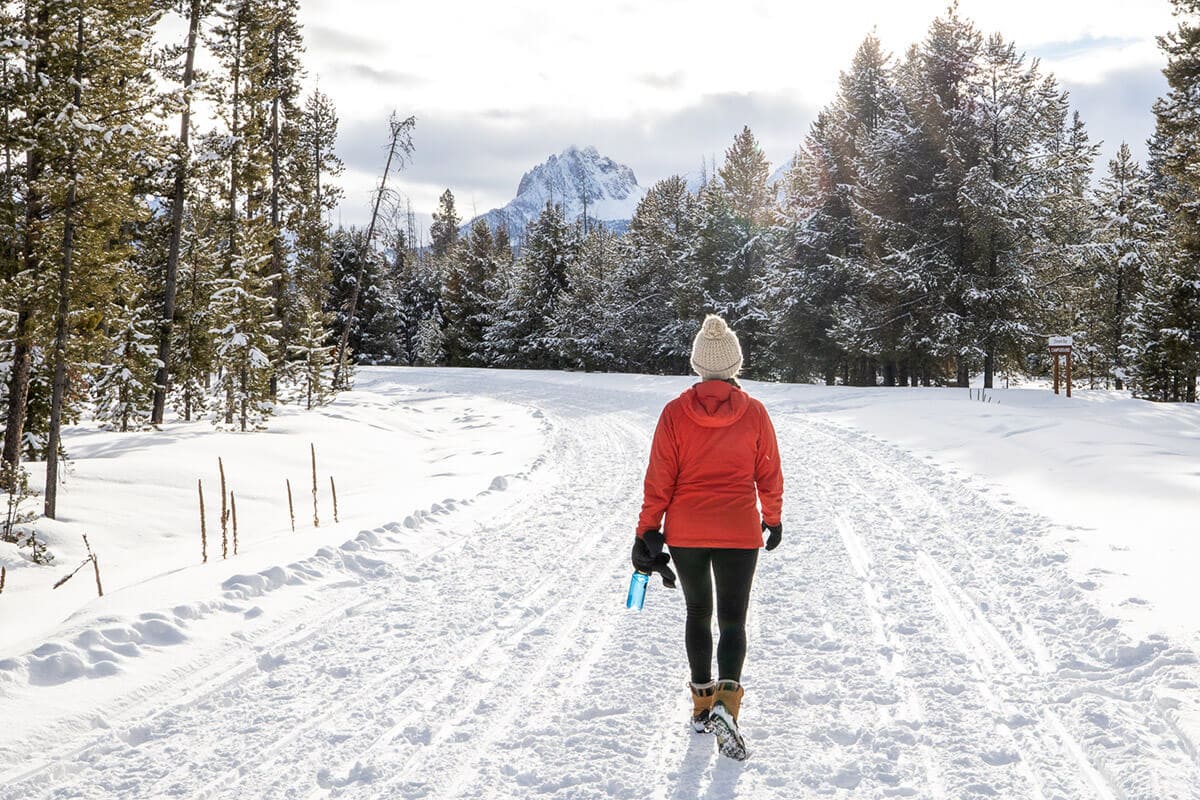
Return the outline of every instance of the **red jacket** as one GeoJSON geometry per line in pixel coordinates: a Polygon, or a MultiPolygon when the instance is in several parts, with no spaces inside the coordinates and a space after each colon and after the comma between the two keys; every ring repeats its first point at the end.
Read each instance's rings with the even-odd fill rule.
{"type": "Polygon", "coordinates": [[[665,406],[655,431],[644,486],[644,499],[636,533],[660,528],[665,513],[666,521],[663,531],[669,545],[688,547],[759,548],[763,542],[760,520],[772,525],[780,523],[783,481],[775,431],[763,404],[726,381],[713,380],[696,384],[665,406]]]}

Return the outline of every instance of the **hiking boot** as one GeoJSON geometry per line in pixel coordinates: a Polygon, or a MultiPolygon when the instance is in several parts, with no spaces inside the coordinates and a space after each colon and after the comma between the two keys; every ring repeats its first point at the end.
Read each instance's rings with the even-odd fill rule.
{"type": "Polygon", "coordinates": [[[693,702],[693,713],[691,719],[691,724],[694,731],[699,732],[707,732],[708,730],[710,712],[712,708],[715,696],[716,682],[712,681],[702,684],[688,682],[693,702]]]}
{"type": "Polygon", "coordinates": [[[749,755],[738,726],[738,715],[744,691],[739,681],[721,680],[716,684],[712,707],[709,716],[709,730],[716,735],[720,752],[727,757],[740,761],[745,760],[749,755]]]}

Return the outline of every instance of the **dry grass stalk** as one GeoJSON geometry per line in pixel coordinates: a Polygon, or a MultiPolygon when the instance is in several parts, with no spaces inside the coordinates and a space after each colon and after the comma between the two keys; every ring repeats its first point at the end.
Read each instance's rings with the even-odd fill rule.
{"type": "Polygon", "coordinates": [[[93,565],[95,574],[96,584],[98,592],[98,596],[103,597],[103,593],[97,556],[91,550],[86,535],[83,535],[86,550],[93,565]]]}
{"type": "Polygon", "coordinates": [[[318,500],[318,488],[315,449],[315,444],[310,444],[312,471],[313,520],[314,528],[319,528],[318,500]]]}
{"type": "Polygon", "coordinates": [[[290,523],[292,532],[295,532],[295,516],[294,511],[293,496],[290,484],[290,479],[285,479],[287,489],[290,523]]]}
{"type": "Polygon", "coordinates": [[[236,507],[236,500],[234,495],[231,491],[230,496],[230,500],[232,523],[233,545],[233,550],[235,557],[238,553],[238,529],[236,507]]]}
{"type": "Polygon", "coordinates": [[[333,516],[336,524],[339,520],[337,495],[333,476],[331,476],[330,479],[333,508],[333,516]]]}
{"type": "Polygon", "coordinates": [[[222,559],[228,558],[228,529],[229,513],[227,501],[228,495],[226,486],[226,482],[222,459],[219,456],[218,460],[220,476],[220,485],[222,501],[221,520],[222,542],[222,559]]]}
{"type": "Polygon", "coordinates": [[[207,543],[206,524],[204,500],[202,485],[202,480],[198,479],[198,490],[200,518],[201,543],[202,547],[202,563],[207,563],[207,543]]]}
{"type": "Polygon", "coordinates": [[[0,565],[0,593],[2,593],[4,588],[6,577],[6,568],[0,565]]]}

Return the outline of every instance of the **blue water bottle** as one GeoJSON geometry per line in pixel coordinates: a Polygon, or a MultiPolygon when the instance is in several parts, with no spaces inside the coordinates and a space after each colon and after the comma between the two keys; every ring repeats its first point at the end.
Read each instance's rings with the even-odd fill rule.
{"type": "Polygon", "coordinates": [[[628,593],[626,607],[638,610],[642,610],[644,603],[646,589],[650,575],[647,573],[639,571],[634,571],[631,577],[628,593]]]}

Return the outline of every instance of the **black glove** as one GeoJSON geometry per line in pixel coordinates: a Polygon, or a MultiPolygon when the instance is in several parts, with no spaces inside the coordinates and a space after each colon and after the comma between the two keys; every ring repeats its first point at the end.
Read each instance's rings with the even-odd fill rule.
{"type": "Polygon", "coordinates": [[[767,539],[765,547],[766,551],[771,551],[778,547],[782,540],[783,527],[782,523],[772,526],[762,521],[762,531],[770,531],[770,535],[767,539]]]}
{"type": "Polygon", "coordinates": [[[676,588],[676,577],[673,571],[667,566],[670,560],[669,554],[662,552],[664,537],[658,530],[646,531],[641,537],[636,537],[631,551],[631,561],[635,570],[645,573],[659,572],[661,576],[665,587],[676,588]]]}

